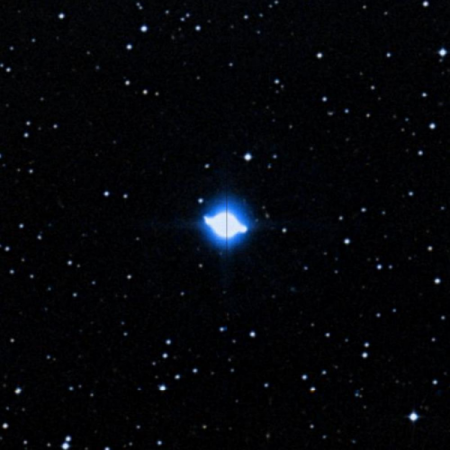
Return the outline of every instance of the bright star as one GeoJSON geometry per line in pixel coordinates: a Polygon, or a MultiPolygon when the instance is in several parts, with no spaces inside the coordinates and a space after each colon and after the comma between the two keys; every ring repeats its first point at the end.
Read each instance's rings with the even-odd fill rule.
{"type": "Polygon", "coordinates": [[[441,48],[438,53],[440,53],[438,54],[442,57],[445,57],[447,54],[448,53],[446,49],[445,48],[441,48]]]}
{"type": "Polygon", "coordinates": [[[221,238],[226,239],[232,238],[241,233],[246,233],[248,229],[246,226],[239,222],[239,220],[229,211],[219,213],[213,217],[204,216],[205,223],[210,226],[217,236],[221,238]]]}

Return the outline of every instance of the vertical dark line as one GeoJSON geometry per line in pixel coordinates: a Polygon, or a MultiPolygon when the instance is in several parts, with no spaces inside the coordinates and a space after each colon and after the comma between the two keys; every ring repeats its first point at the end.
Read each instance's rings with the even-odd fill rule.
{"type": "Polygon", "coordinates": [[[226,157],[225,166],[225,193],[226,199],[225,197],[226,203],[226,230],[226,260],[228,257],[228,172],[227,174],[228,166],[228,160],[226,157]]]}

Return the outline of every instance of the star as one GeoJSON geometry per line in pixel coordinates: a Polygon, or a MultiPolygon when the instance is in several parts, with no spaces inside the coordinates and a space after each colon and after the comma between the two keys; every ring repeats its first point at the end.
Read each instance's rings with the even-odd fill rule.
{"type": "Polygon", "coordinates": [[[223,239],[230,239],[241,233],[245,233],[249,230],[246,226],[239,222],[235,215],[228,211],[223,211],[212,217],[205,216],[204,219],[206,224],[211,227],[215,234],[219,237],[223,239]]]}
{"type": "Polygon", "coordinates": [[[440,53],[438,54],[442,57],[445,57],[447,54],[448,53],[446,49],[445,48],[441,48],[438,53],[440,53]]]}

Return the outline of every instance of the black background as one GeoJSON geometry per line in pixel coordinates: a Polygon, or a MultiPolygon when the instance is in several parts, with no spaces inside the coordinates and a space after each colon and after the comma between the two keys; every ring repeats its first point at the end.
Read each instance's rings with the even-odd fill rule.
{"type": "Polygon", "coordinates": [[[60,448],[65,441],[72,449],[243,449],[361,448],[366,449],[447,449],[450,441],[448,306],[449,238],[449,57],[438,53],[449,45],[450,6],[444,1],[342,1],[218,2],[63,2],[37,5],[26,2],[4,2],[0,7],[0,443],[4,449],[60,448]],[[202,218],[226,193],[239,201],[250,219],[247,236],[228,252],[212,243],[202,218]]]}

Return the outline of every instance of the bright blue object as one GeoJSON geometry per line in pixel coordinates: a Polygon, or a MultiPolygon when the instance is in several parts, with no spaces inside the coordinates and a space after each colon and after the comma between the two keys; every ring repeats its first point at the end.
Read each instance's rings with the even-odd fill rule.
{"type": "Polygon", "coordinates": [[[243,236],[249,231],[248,221],[243,213],[240,212],[235,201],[231,201],[228,197],[216,204],[217,206],[208,214],[203,217],[205,225],[211,234],[215,243],[221,245],[221,244],[226,245],[235,244],[240,241],[243,236]]]}
{"type": "Polygon", "coordinates": [[[212,217],[205,216],[204,219],[206,224],[209,225],[217,236],[224,239],[230,239],[234,237],[240,233],[246,233],[248,229],[246,226],[239,222],[235,215],[228,211],[224,211],[212,217]]]}

